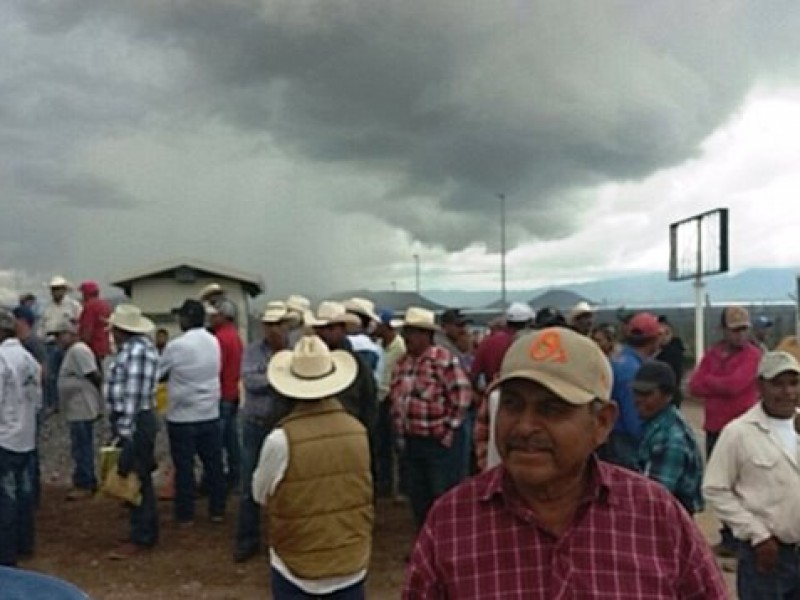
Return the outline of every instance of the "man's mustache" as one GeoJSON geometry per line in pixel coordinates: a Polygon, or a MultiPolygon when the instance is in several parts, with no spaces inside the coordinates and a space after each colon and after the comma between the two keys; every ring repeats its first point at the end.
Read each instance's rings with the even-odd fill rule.
{"type": "Polygon", "coordinates": [[[551,452],[553,448],[552,444],[547,440],[539,438],[521,438],[517,437],[507,441],[506,446],[508,450],[535,451],[544,451],[551,452]]]}

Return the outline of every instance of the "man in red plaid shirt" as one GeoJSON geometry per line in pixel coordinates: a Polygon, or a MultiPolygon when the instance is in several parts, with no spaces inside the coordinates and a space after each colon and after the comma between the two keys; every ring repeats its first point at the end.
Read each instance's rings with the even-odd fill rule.
{"type": "Polygon", "coordinates": [[[516,340],[504,358],[497,383],[500,394],[495,430],[501,465],[463,483],[435,502],[418,537],[406,574],[404,599],[586,599],[724,599],[729,595],[710,548],[687,512],[663,486],[625,469],[597,460],[593,452],[605,440],[615,423],[617,408],[610,398],[612,375],[608,361],[591,339],[566,328],[556,327],[533,332],[516,340]]]}
{"type": "Polygon", "coordinates": [[[471,384],[457,357],[444,348],[433,344],[434,333],[439,330],[432,312],[419,308],[412,307],[407,310],[402,330],[407,352],[394,368],[390,393],[392,415],[405,472],[406,488],[417,527],[421,526],[433,501],[459,482],[462,470],[464,434],[462,425],[467,410],[472,400],[471,384]]]}

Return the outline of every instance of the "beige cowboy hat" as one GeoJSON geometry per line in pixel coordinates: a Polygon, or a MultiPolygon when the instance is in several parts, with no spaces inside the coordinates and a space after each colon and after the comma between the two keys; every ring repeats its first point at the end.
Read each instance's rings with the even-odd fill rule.
{"type": "Polygon", "coordinates": [[[592,314],[596,312],[594,308],[586,301],[580,301],[571,309],[570,314],[570,319],[575,319],[580,316],[586,314],[592,314]]]}
{"type": "Polygon", "coordinates": [[[284,350],[274,355],[269,363],[267,374],[268,383],[280,394],[292,399],[309,401],[322,399],[333,396],[349,387],[357,376],[357,364],[355,358],[347,352],[342,350],[330,351],[326,345],[318,336],[308,335],[299,339],[293,350],[284,350]]]}
{"type": "Polygon", "coordinates": [[[406,312],[400,326],[406,328],[413,328],[434,331],[441,331],[441,328],[437,325],[434,312],[420,307],[409,307],[406,312]]]}
{"type": "Polygon", "coordinates": [[[267,304],[261,318],[261,323],[279,323],[293,318],[293,315],[289,312],[285,303],[281,301],[269,301],[267,304]]]}
{"type": "Polygon", "coordinates": [[[331,301],[322,301],[318,307],[316,315],[309,311],[304,312],[304,325],[311,327],[323,327],[334,324],[355,325],[361,325],[358,317],[347,312],[343,304],[331,301]]]}
{"type": "Polygon", "coordinates": [[[214,282],[207,285],[201,289],[199,296],[200,300],[206,300],[208,296],[216,294],[220,294],[225,293],[223,289],[219,284],[214,282]]]}
{"type": "Polygon", "coordinates": [[[154,323],[149,319],[143,316],[139,308],[130,304],[120,304],[115,309],[107,321],[108,325],[131,333],[142,334],[147,333],[155,329],[154,323]]]}
{"type": "Polygon", "coordinates": [[[300,295],[293,294],[288,297],[285,303],[287,310],[296,312],[301,314],[311,309],[311,304],[308,298],[300,295]]]}
{"type": "Polygon", "coordinates": [[[354,297],[344,302],[344,307],[346,311],[365,316],[375,322],[379,322],[380,318],[375,311],[375,307],[373,302],[364,298],[354,297]]]}
{"type": "Polygon", "coordinates": [[[48,287],[52,289],[53,288],[62,288],[71,289],[72,287],[70,283],[62,276],[54,276],[50,281],[48,287]]]}

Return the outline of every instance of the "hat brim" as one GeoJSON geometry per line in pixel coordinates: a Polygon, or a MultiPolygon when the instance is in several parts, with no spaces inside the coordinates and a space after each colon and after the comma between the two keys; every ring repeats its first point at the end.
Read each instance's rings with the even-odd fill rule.
{"type": "Polygon", "coordinates": [[[789,372],[790,373],[800,374],[800,368],[792,366],[782,365],[775,369],[758,374],[760,378],[766,380],[771,380],[781,375],[781,374],[789,372]]]}
{"type": "Polygon", "coordinates": [[[300,378],[291,371],[293,352],[289,350],[285,350],[274,355],[268,365],[267,378],[271,386],[279,393],[287,398],[304,401],[310,401],[319,400],[333,396],[345,390],[355,381],[357,373],[357,364],[355,358],[347,352],[339,350],[331,352],[330,356],[333,363],[333,369],[329,375],[316,379],[300,378]]]}
{"type": "Polygon", "coordinates": [[[345,325],[343,326],[352,325],[354,326],[362,324],[358,317],[352,314],[346,314],[336,318],[327,320],[323,319],[317,319],[312,313],[308,313],[309,316],[306,319],[304,324],[310,327],[326,327],[332,325],[345,325]]]}
{"type": "Polygon", "coordinates": [[[416,329],[435,332],[441,332],[442,330],[440,326],[435,324],[403,321],[401,320],[398,325],[400,328],[407,329],[416,329]]]}
{"type": "Polygon", "coordinates": [[[583,389],[555,377],[546,373],[541,373],[528,369],[524,370],[513,371],[502,376],[493,383],[487,391],[487,393],[498,388],[505,382],[516,379],[522,379],[532,381],[541,384],[567,403],[578,406],[586,405],[597,399],[603,401],[608,401],[608,399],[599,398],[583,389]]]}
{"type": "Polygon", "coordinates": [[[143,334],[151,332],[155,329],[155,324],[149,319],[145,317],[140,317],[136,323],[122,323],[115,319],[113,314],[107,321],[109,328],[116,328],[130,333],[143,334]]]}

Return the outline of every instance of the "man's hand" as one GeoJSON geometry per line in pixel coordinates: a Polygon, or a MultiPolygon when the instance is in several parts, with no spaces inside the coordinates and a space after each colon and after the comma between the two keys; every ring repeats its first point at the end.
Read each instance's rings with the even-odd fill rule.
{"type": "Polygon", "coordinates": [[[757,570],[762,573],[769,573],[773,572],[777,564],[779,549],[779,543],[775,537],[771,537],[754,547],[756,558],[756,562],[757,570]]]}

